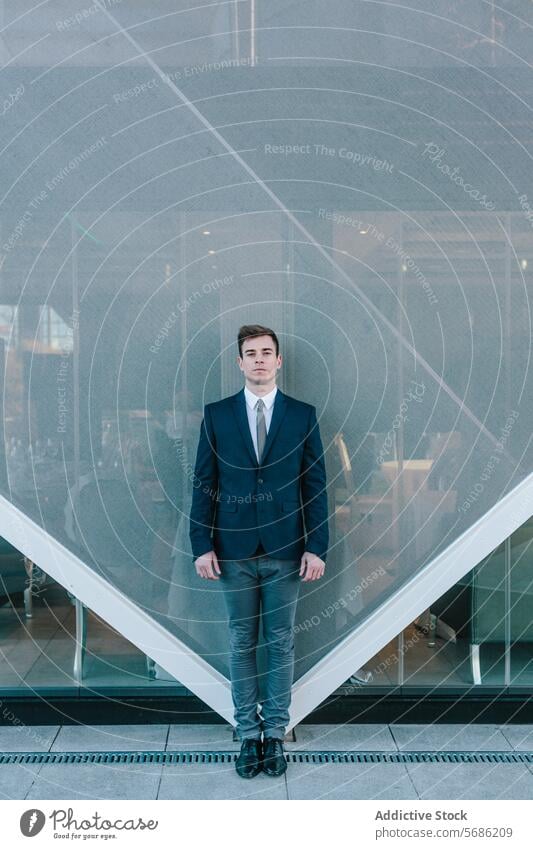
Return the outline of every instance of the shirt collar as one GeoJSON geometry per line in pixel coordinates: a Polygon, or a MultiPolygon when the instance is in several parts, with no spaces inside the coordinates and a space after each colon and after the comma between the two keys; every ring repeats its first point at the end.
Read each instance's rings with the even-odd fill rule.
{"type": "Polygon", "coordinates": [[[258,396],[253,393],[246,385],[244,391],[246,402],[251,409],[254,409],[257,401],[259,397],[262,397],[264,404],[267,409],[270,409],[274,402],[275,397],[277,390],[277,385],[267,394],[263,396],[258,396]]]}

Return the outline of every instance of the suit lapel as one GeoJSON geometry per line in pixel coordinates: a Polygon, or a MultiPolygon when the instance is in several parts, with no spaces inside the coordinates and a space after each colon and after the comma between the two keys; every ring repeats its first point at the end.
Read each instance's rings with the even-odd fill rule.
{"type": "MultiPolygon", "coordinates": [[[[257,467],[258,463],[250,431],[246,406],[246,401],[243,388],[233,397],[233,411],[237,421],[240,432],[253,463],[257,467]]],[[[266,440],[263,453],[262,462],[264,463],[286,411],[286,399],[284,393],[278,388],[275,396],[271,421],[266,440]]]]}

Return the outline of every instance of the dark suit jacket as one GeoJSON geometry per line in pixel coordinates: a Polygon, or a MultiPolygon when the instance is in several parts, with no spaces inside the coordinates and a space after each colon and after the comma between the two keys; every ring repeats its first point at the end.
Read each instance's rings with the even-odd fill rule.
{"type": "Polygon", "coordinates": [[[268,555],[281,559],[299,559],[305,550],[314,553],[325,560],[329,541],[325,465],[315,407],[291,397],[277,389],[261,464],[257,461],[249,426],[243,387],[237,394],[205,406],[195,466],[190,524],[190,537],[194,559],[213,549],[221,560],[240,559],[253,556],[260,541],[268,555]]]}

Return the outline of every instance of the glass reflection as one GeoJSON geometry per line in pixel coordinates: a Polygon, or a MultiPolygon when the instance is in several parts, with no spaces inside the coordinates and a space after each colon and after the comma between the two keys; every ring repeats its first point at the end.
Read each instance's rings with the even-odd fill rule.
{"type": "MultiPolygon", "coordinates": [[[[134,55],[103,13],[82,26],[75,16],[59,20],[45,5],[20,18],[7,11],[0,46],[5,53],[2,158],[0,353],[4,429],[0,467],[1,492],[94,570],[225,675],[229,672],[224,608],[217,589],[201,585],[194,574],[187,530],[195,452],[204,405],[241,388],[234,337],[240,324],[256,320],[277,329],[284,357],[280,388],[317,406],[326,455],[331,547],[326,581],[302,591],[297,616],[297,679],[323,657],[397,589],[470,526],[531,471],[531,282],[533,235],[525,198],[533,196],[521,136],[511,142],[504,128],[511,125],[524,133],[522,56],[527,30],[520,17],[479,2],[406,10],[404,4],[306,4],[304,26],[300,2],[262,4],[252,22],[241,3],[187,10],[162,1],[160,20],[120,2],[112,11],[119,26],[130,28],[142,49],[134,55]],[[181,99],[144,59],[143,48],[179,88],[181,99]],[[387,56],[387,65],[375,66],[375,55],[387,56]],[[186,101],[202,109],[203,123],[186,101]]],[[[527,553],[518,551],[502,591],[497,554],[470,576],[451,607],[460,608],[468,591],[477,598],[469,627],[479,628],[479,674],[482,684],[493,680],[485,662],[495,617],[508,630],[494,680],[527,684],[527,662],[513,666],[527,629],[527,553]]],[[[387,682],[443,681],[411,653],[386,668],[387,682]]],[[[448,661],[468,686],[470,651],[464,644],[448,661]]],[[[432,608],[430,614],[462,634],[466,623],[449,621],[432,608]]]]}

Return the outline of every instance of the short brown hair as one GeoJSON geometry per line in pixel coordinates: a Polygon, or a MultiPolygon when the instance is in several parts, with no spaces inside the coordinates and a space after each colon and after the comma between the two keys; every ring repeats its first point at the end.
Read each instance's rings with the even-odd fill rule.
{"type": "Polygon", "coordinates": [[[277,336],[273,330],[258,324],[254,325],[247,325],[241,326],[238,332],[238,339],[239,355],[242,360],[242,344],[247,339],[267,335],[271,337],[275,345],[276,357],[279,353],[279,344],[277,336]]]}

